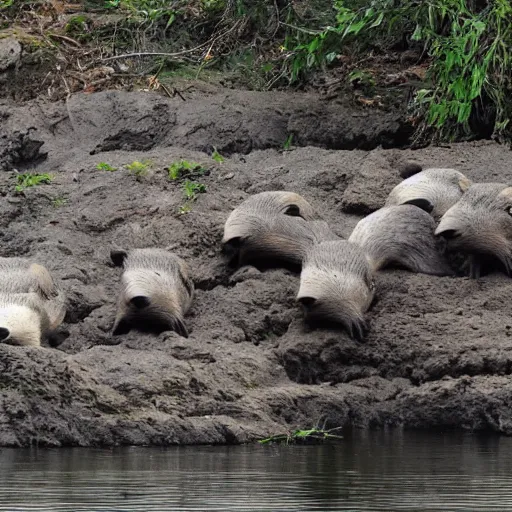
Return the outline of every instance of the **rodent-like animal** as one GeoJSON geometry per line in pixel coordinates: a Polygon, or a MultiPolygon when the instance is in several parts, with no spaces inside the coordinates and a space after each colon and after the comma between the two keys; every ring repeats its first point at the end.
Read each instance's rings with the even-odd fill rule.
{"type": "Polygon", "coordinates": [[[184,323],[184,317],[191,305],[194,294],[194,286],[189,273],[189,268],[185,261],[167,250],[151,248],[129,250],[117,249],[111,251],[111,258],[114,265],[124,268],[121,280],[121,291],[118,299],[117,312],[112,334],[116,336],[126,334],[132,329],[147,332],[160,333],[166,331],[174,331],[187,339],[188,331],[184,323]]]}
{"type": "Polygon", "coordinates": [[[422,209],[411,205],[400,205],[381,208],[359,221],[348,239],[348,241],[361,247],[365,251],[373,269],[377,271],[389,266],[396,266],[404,268],[413,272],[444,276],[455,274],[440,252],[434,233],[436,227],[434,219],[422,209]]]}
{"type": "Polygon", "coordinates": [[[444,214],[435,232],[438,237],[445,240],[447,252],[458,252],[464,254],[467,258],[470,277],[477,278],[481,275],[482,264],[490,262],[499,262],[508,276],[512,276],[512,186],[502,183],[480,183],[472,185],[459,201],[444,214]]]}
{"type": "Polygon", "coordinates": [[[375,290],[374,273],[362,249],[355,245],[343,240],[322,242],[311,246],[307,252],[300,277],[300,286],[297,299],[304,307],[307,321],[311,323],[320,322],[324,324],[334,323],[343,325],[347,330],[352,338],[362,340],[366,334],[367,326],[364,316],[373,301],[375,290]]]}
{"type": "Polygon", "coordinates": [[[63,301],[48,301],[44,299],[37,293],[0,293],[0,342],[14,345],[29,346],[40,346],[42,340],[47,340],[53,345],[58,342],[58,335],[56,331],[64,319],[66,310],[63,301]]]}
{"type": "Polygon", "coordinates": [[[15,257],[11,258],[7,257],[0,257],[0,293],[27,293],[32,292],[40,294],[43,298],[50,300],[56,298],[62,293],[47,268],[26,258],[15,257]]]}
{"type": "Polygon", "coordinates": [[[399,205],[404,204],[411,204],[419,207],[429,213],[437,220],[452,206],[456,203],[469,188],[472,182],[463,174],[455,169],[443,168],[430,168],[412,174],[406,179],[397,185],[390,193],[386,201],[385,206],[399,205]]]}
{"type": "Polygon", "coordinates": [[[326,222],[319,217],[308,202],[299,195],[291,192],[264,192],[250,197],[230,213],[224,227],[224,235],[222,241],[223,253],[228,256],[232,265],[239,266],[250,264],[258,266],[287,266],[294,269],[300,266],[306,250],[312,244],[324,240],[334,240],[339,238],[330,229],[326,222]]]}
{"type": "Polygon", "coordinates": [[[1,299],[0,320],[0,342],[22,345],[40,346],[42,339],[54,346],[62,340],[62,334],[56,331],[63,321],[66,313],[66,295],[54,280],[47,268],[26,258],[12,258],[0,257],[0,295],[1,299]]]}

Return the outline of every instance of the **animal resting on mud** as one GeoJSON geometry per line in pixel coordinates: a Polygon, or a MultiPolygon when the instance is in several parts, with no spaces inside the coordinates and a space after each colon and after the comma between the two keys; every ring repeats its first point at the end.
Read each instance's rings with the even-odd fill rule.
{"type": "MultiPolygon", "coordinates": [[[[388,266],[396,266],[413,272],[454,277],[455,271],[444,255],[455,253],[463,256],[470,277],[479,278],[483,264],[498,264],[512,277],[512,187],[498,183],[472,183],[461,173],[453,169],[422,169],[418,164],[409,163],[399,172],[405,179],[391,191],[383,207],[360,220],[347,240],[342,240],[327,224],[308,201],[297,193],[286,191],[263,192],[251,196],[232,211],[225,223],[221,250],[235,266],[285,267],[300,272],[300,283],[296,298],[303,307],[306,322],[311,325],[341,325],[356,339],[363,339],[368,328],[365,316],[376,294],[376,275],[388,266]]],[[[163,248],[111,250],[111,261],[123,270],[112,335],[117,336],[136,330],[155,333],[174,331],[185,338],[189,335],[183,319],[192,305],[194,289],[188,265],[176,255],[163,248]]],[[[46,267],[24,258],[0,258],[0,341],[11,344],[39,346],[43,340],[55,347],[63,336],[59,330],[66,314],[66,296],[46,267]]]]}

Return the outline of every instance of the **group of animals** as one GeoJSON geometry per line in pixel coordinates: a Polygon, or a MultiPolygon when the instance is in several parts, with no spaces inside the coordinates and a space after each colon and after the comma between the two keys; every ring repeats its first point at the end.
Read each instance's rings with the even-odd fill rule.
{"type": "MultiPolygon", "coordinates": [[[[261,192],[250,197],[233,210],[225,223],[222,247],[230,265],[281,266],[300,270],[300,284],[296,300],[302,304],[308,323],[327,325],[332,323],[344,326],[353,338],[363,339],[367,330],[365,315],[374,298],[377,272],[393,265],[414,272],[436,275],[456,275],[455,264],[449,257],[454,254],[463,259],[463,267],[476,279],[487,264],[500,266],[508,275],[512,275],[512,187],[499,183],[473,183],[458,170],[433,168],[423,170],[418,164],[408,163],[399,171],[404,180],[391,191],[384,206],[361,220],[346,241],[334,233],[306,199],[295,193],[286,191],[261,192]]],[[[123,335],[134,329],[151,332],[175,331],[182,336],[189,337],[184,318],[193,301],[194,287],[188,265],[179,257],[163,248],[111,250],[111,260],[115,266],[122,267],[121,286],[112,335],[123,335]]],[[[23,258],[0,258],[0,342],[21,345],[39,346],[43,340],[55,347],[62,339],[60,328],[66,314],[66,296],[45,266],[23,258]]]]}

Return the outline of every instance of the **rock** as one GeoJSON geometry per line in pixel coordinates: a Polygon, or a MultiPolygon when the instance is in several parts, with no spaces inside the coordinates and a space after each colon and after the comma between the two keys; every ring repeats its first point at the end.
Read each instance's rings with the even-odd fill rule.
{"type": "Polygon", "coordinates": [[[22,48],[19,42],[13,37],[8,37],[6,38],[0,39],[0,72],[7,70],[10,67],[16,64],[20,61],[21,57],[22,48]]]}

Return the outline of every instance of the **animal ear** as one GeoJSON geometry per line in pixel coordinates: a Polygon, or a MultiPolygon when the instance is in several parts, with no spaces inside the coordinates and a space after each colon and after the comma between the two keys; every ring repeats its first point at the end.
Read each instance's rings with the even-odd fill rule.
{"type": "Polygon", "coordinates": [[[187,290],[188,293],[190,297],[193,295],[194,289],[194,285],[192,280],[188,275],[188,266],[183,262],[179,264],[179,269],[178,271],[180,279],[187,290]]]}
{"type": "Polygon", "coordinates": [[[472,184],[471,180],[465,177],[461,177],[458,182],[460,190],[463,192],[466,192],[472,184]]]}
{"type": "Polygon", "coordinates": [[[287,206],[284,212],[284,214],[290,216],[303,218],[301,214],[299,206],[295,204],[292,204],[287,206]]]}
{"type": "Polygon", "coordinates": [[[399,172],[400,176],[404,179],[406,179],[422,171],[422,166],[419,164],[415,162],[411,161],[407,161],[399,167],[399,172]]]}
{"type": "Polygon", "coordinates": [[[30,265],[29,271],[32,275],[36,277],[38,285],[37,284],[38,293],[48,300],[57,296],[58,295],[58,291],[54,281],[50,273],[44,266],[35,263],[30,265]]]}
{"type": "Polygon", "coordinates": [[[315,303],[317,299],[312,297],[304,296],[305,297],[300,297],[297,299],[303,306],[307,308],[313,306],[315,303]]]}
{"type": "Polygon", "coordinates": [[[110,255],[112,261],[115,266],[118,267],[122,266],[127,256],[127,251],[126,251],[122,249],[115,249],[111,250],[110,255]]]}
{"type": "Polygon", "coordinates": [[[507,198],[512,200],[512,186],[506,188],[500,192],[499,196],[507,198]]]}
{"type": "Polygon", "coordinates": [[[414,205],[427,212],[427,213],[431,213],[433,211],[434,207],[434,206],[431,202],[426,199],[422,198],[416,198],[407,201],[401,204],[403,204],[414,205]]]}

